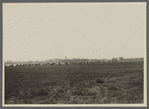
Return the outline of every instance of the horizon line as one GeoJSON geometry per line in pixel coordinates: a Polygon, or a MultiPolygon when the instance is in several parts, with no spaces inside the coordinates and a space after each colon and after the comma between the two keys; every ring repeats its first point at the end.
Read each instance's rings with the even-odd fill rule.
{"type": "MultiPolygon", "coordinates": [[[[120,58],[127,59],[134,59],[145,58],[143,57],[134,57],[128,58],[120,57],[114,57],[112,58],[101,58],[103,59],[99,58],[98,59],[96,58],[67,58],[67,60],[80,59],[91,59],[96,60],[109,59],[115,59],[116,58],[116,59],[120,58]]],[[[22,61],[18,61],[8,60],[3,62],[7,62],[10,61],[13,62],[23,62],[34,61],[32,62],[37,61],[44,61],[53,60],[54,59],[65,60],[65,58],[51,58],[53,59],[41,60],[32,60],[22,61]]]]}

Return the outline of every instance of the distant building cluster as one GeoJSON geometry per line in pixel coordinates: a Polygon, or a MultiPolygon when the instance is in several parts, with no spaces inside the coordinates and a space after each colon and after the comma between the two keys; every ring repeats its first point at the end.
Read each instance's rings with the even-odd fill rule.
{"type": "Polygon", "coordinates": [[[36,61],[20,62],[7,62],[6,61],[5,66],[11,66],[9,67],[16,66],[21,66],[19,67],[28,66],[39,66],[54,65],[69,65],[84,64],[97,64],[102,63],[100,64],[105,63],[127,63],[138,62],[142,61],[143,63],[143,58],[138,58],[124,59],[123,57],[108,59],[110,60],[106,59],[78,59],[80,58],[74,59],[76,58],[72,59],[67,59],[67,57],[64,58],[66,59],[53,59],[46,61],[36,61]]]}

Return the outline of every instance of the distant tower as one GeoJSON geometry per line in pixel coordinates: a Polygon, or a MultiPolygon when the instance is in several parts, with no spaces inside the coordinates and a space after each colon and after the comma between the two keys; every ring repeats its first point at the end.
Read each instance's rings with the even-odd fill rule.
{"type": "Polygon", "coordinates": [[[67,57],[65,55],[65,60],[67,60],[67,57]]]}

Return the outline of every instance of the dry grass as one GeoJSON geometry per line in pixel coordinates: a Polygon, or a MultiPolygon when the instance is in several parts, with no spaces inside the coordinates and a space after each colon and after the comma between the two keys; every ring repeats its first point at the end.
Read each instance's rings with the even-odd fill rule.
{"type": "Polygon", "coordinates": [[[8,104],[114,104],[137,103],[143,103],[143,63],[135,62],[137,63],[115,63],[103,64],[81,65],[65,65],[57,66],[59,65],[49,66],[41,66],[19,67],[5,67],[5,103],[8,104]]]}

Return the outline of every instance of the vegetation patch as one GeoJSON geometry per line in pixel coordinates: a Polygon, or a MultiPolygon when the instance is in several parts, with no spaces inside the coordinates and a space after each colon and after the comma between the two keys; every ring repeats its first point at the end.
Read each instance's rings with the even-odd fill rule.
{"type": "Polygon", "coordinates": [[[18,67],[20,66],[12,67],[5,67],[5,104],[118,104],[139,103],[143,103],[143,76],[144,78],[143,69],[143,63],[139,62],[134,63],[114,63],[94,64],[70,65],[50,66],[52,65],[46,66],[32,66],[18,67]]]}

